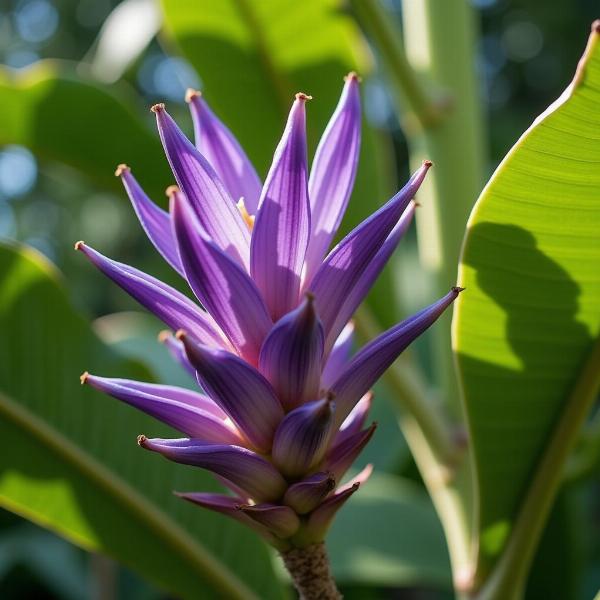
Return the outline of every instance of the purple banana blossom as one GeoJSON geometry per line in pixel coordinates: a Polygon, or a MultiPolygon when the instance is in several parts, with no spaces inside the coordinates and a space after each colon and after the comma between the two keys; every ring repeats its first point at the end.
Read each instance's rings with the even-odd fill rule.
{"type": "Polygon", "coordinates": [[[370,466],[343,486],[344,476],[375,431],[375,424],[365,428],[374,383],[412,341],[434,323],[462,290],[454,288],[437,302],[380,335],[352,356],[353,328],[350,320],[397,246],[416,212],[413,198],[431,165],[427,160],[400,191],[330,250],[351,194],[360,150],[360,100],[358,76],[347,75],[341,98],[308,169],[304,112],[310,96],[297,94],[264,185],[237,140],[210,109],[198,91],[187,94],[195,129],[195,145],[186,138],[161,103],[153,107],[160,136],[177,185],[169,187],[170,210],[165,212],[150,200],[125,164],[116,169],[145,232],[162,257],[186,280],[198,303],[148,274],[106,257],[81,241],[75,245],[89,261],[165,323],[170,330],[159,334],[172,356],[198,381],[201,391],[83,374],[82,381],[162,421],[186,436],[178,439],[138,438],[139,445],[168,459],[210,471],[232,491],[230,495],[195,492],[177,493],[184,499],[242,522],[282,551],[322,541],[335,513],[369,477],[370,466]]]}

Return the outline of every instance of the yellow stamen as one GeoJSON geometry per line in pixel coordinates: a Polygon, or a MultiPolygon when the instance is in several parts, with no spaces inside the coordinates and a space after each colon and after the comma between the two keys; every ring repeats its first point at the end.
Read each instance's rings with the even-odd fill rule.
{"type": "Polygon", "coordinates": [[[237,206],[240,211],[241,215],[243,219],[247,225],[250,231],[252,231],[254,224],[255,220],[255,216],[249,214],[245,206],[244,198],[243,197],[237,202],[237,206]]]}

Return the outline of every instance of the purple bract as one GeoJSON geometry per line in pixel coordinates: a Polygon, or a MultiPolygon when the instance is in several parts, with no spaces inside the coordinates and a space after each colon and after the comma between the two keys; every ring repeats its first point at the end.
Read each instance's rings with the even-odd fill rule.
{"type": "Polygon", "coordinates": [[[370,388],[410,342],[428,328],[461,291],[455,287],[442,299],[380,335],[352,356],[352,315],[372,286],[412,220],[416,204],[412,200],[432,163],[425,162],[403,189],[328,251],[341,221],[353,186],[360,148],[360,99],[357,75],[347,75],[340,101],[323,135],[309,171],[306,148],[305,105],[310,96],[297,94],[264,185],[233,134],[220,122],[197,91],[187,93],[195,128],[196,146],[187,139],[160,103],[153,108],[164,148],[178,186],[169,187],[170,212],[163,211],[148,198],[125,164],[117,169],[145,232],[164,259],[187,281],[199,303],[141,271],[110,259],[80,241],[75,246],[99,269],[177,333],[161,335],[175,359],[196,378],[202,391],[83,374],[82,381],[155,417],[187,436],[180,439],[138,439],[140,445],[173,461],[210,470],[234,495],[191,492],[178,495],[189,501],[230,516],[251,527],[281,551],[321,541],[337,510],[370,475],[370,467],[342,486],[342,478],[374,432],[375,426],[364,427],[371,400],[370,388]]]}

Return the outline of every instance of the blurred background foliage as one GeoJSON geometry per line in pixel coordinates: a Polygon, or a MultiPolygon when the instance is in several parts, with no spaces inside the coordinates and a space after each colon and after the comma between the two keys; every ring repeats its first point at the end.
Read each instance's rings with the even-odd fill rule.
{"type": "MultiPolygon", "coordinates": [[[[361,199],[370,191],[372,204],[354,207],[345,224],[347,228],[384,200],[408,174],[408,150],[384,74],[379,71],[358,31],[343,25],[322,45],[332,47],[332,63],[311,70],[310,45],[299,39],[290,44],[283,26],[281,61],[299,62],[291,82],[249,80],[252,62],[261,60],[260,52],[236,56],[229,47],[196,43],[192,16],[200,3],[174,1],[166,28],[158,5],[150,0],[4,0],[0,12],[0,95],[0,237],[19,240],[39,250],[63,271],[73,303],[94,322],[101,337],[127,356],[143,359],[161,380],[187,385],[176,368],[169,366],[155,339],[158,323],[137,311],[137,305],[72,251],[73,241],[87,239],[109,256],[137,266],[176,286],[182,285],[149,245],[112,170],[126,160],[157,202],[162,202],[162,190],[171,183],[148,106],[162,100],[189,134],[192,127],[183,98],[187,87],[202,88],[210,102],[212,86],[227,86],[232,102],[219,107],[234,131],[239,134],[262,175],[284,119],[279,94],[291,99],[294,85],[316,96],[309,108],[312,148],[333,107],[341,82],[343,64],[365,64],[364,110],[370,129],[363,154],[371,176],[358,185],[361,199]],[[214,70],[196,70],[193,56],[211,51],[214,70]],[[340,35],[351,52],[335,63],[340,35]],[[86,80],[88,86],[73,93],[72,82],[86,80]],[[182,29],[175,44],[173,30],[182,29]],[[64,144],[46,142],[63,138],[64,144]]],[[[337,519],[330,544],[334,565],[346,598],[449,598],[451,577],[442,533],[387,403],[377,402],[374,417],[382,425],[363,461],[375,460],[382,474],[337,519]],[[349,534],[363,543],[356,551],[349,542],[349,534]]],[[[487,173],[491,172],[526,127],[565,87],[581,54],[585,34],[598,9],[596,0],[555,0],[551,6],[532,0],[472,0],[480,31],[476,62],[488,139],[487,173]]],[[[0,598],[159,598],[165,595],[130,571],[99,556],[89,556],[51,534],[6,512],[0,512],[0,598]]],[[[527,598],[591,598],[600,584],[600,493],[597,482],[561,494],[540,547],[527,598]]],[[[410,294],[400,294],[407,311],[424,303],[430,292],[427,281],[419,276],[415,235],[412,230],[395,263],[401,288],[410,286],[410,294]]],[[[383,282],[372,299],[383,321],[397,319],[383,282]]],[[[401,0],[380,0],[400,28],[401,0]]],[[[427,338],[417,347],[425,365],[430,364],[427,338]]],[[[216,10],[215,27],[228,20],[216,10]]],[[[232,36],[243,35],[231,22],[232,36]]]]}

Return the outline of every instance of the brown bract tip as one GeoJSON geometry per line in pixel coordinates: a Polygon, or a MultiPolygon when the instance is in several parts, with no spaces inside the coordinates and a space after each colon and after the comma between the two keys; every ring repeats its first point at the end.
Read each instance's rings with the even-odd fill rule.
{"type": "Polygon", "coordinates": [[[310,304],[314,303],[315,297],[315,295],[310,291],[306,291],[305,290],[304,295],[306,299],[310,304]]]}
{"type": "Polygon", "coordinates": [[[137,437],[137,443],[138,445],[143,447],[147,440],[147,437],[144,435],[142,434],[137,437]]]}
{"type": "Polygon", "coordinates": [[[362,82],[362,78],[354,71],[351,71],[344,77],[344,81],[347,82],[351,81],[355,81],[359,83],[362,82]]]}
{"type": "Polygon", "coordinates": [[[86,371],[80,375],[80,379],[81,385],[84,385],[86,382],[89,376],[89,372],[87,371],[86,371]]]}
{"type": "Polygon", "coordinates": [[[457,286],[453,286],[451,290],[452,291],[458,294],[465,290],[467,288],[457,286]]]}
{"type": "Polygon", "coordinates": [[[600,19],[597,19],[592,23],[591,30],[594,33],[600,33],[600,19]]]}
{"type": "Polygon", "coordinates": [[[332,473],[328,473],[328,479],[327,477],[326,487],[329,491],[333,490],[336,486],[336,482],[335,477],[332,473]]]}
{"type": "Polygon", "coordinates": [[[170,331],[168,330],[163,330],[161,331],[160,331],[157,337],[157,338],[160,343],[165,343],[167,339],[169,339],[172,335],[170,331]]]}
{"type": "Polygon", "coordinates": [[[119,177],[121,176],[126,172],[130,172],[130,167],[126,164],[122,163],[117,166],[117,167],[115,171],[115,176],[119,177]]]}
{"type": "Polygon", "coordinates": [[[187,335],[186,331],[182,329],[180,329],[175,333],[175,337],[179,340],[183,341],[183,340],[187,335]]]}
{"type": "Polygon", "coordinates": [[[77,241],[74,245],[74,249],[77,250],[81,250],[82,246],[86,245],[85,244],[85,242],[81,240],[79,241],[77,241]]]}
{"type": "Polygon", "coordinates": [[[328,390],[325,395],[326,400],[329,402],[331,402],[335,400],[336,394],[332,390],[328,390]]]}
{"type": "Polygon", "coordinates": [[[180,188],[176,185],[171,185],[166,188],[165,193],[168,198],[170,198],[175,194],[180,192],[180,188]]]}
{"type": "Polygon", "coordinates": [[[360,482],[355,482],[353,485],[348,488],[342,491],[343,497],[347,498],[352,495],[358,490],[360,486],[360,482]]]}
{"type": "Polygon", "coordinates": [[[411,202],[414,207],[417,208],[418,208],[422,206],[421,203],[418,202],[414,200],[411,201],[411,202]]]}
{"type": "Polygon", "coordinates": [[[202,96],[202,92],[194,89],[192,88],[187,88],[185,96],[185,100],[187,103],[191,103],[194,98],[202,96]]]}
{"type": "Polygon", "coordinates": [[[235,510],[243,511],[248,509],[252,506],[248,504],[239,504],[235,506],[235,510]]]}
{"type": "Polygon", "coordinates": [[[431,160],[427,159],[425,159],[422,164],[424,165],[422,166],[429,168],[433,166],[433,162],[431,160]]]}
{"type": "Polygon", "coordinates": [[[300,92],[295,95],[296,100],[301,100],[305,101],[312,100],[312,96],[306,94],[302,92],[300,92]]]}
{"type": "Polygon", "coordinates": [[[158,103],[156,104],[155,104],[149,109],[153,112],[157,114],[160,112],[165,110],[165,104],[163,103],[158,103]]]}

